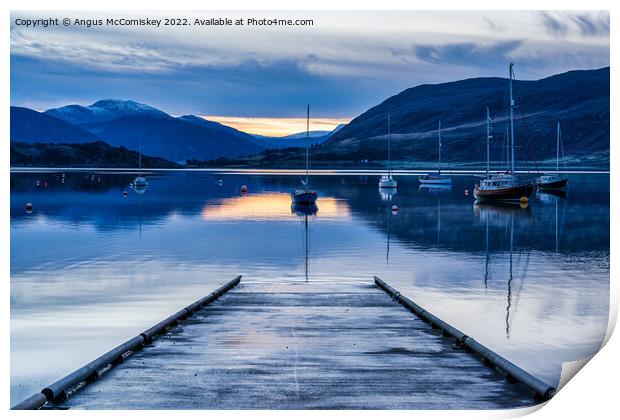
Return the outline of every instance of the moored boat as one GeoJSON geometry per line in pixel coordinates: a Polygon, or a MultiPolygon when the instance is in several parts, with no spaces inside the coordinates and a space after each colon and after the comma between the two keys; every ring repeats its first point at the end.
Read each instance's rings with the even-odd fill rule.
{"type": "Polygon", "coordinates": [[[496,201],[517,201],[526,202],[531,194],[535,186],[535,182],[528,180],[520,180],[517,176],[515,170],[515,147],[514,124],[514,114],[515,102],[513,98],[513,63],[509,64],[509,91],[510,127],[509,133],[510,145],[510,169],[504,173],[491,175],[489,171],[489,164],[490,160],[489,151],[489,144],[491,136],[490,131],[490,118],[488,106],[487,108],[486,126],[487,130],[487,169],[486,178],[482,179],[474,188],[474,196],[476,200],[483,201],[495,200],[496,201]]]}
{"type": "Polygon", "coordinates": [[[537,178],[536,183],[540,189],[557,189],[566,188],[568,181],[568,177],[564,174],[559,174],[559,160],[561,141],[561,131],[560,124],[558,121],[557,125],[556,148],[556,174],[544,174],[537,178]]]}
{"type": "Polygon", "coordinates": [[[301,181],[304,187],[296,189],[291,192],[291,199],[294,204],[315,204],[318,198],[318,193],[310,188],[309,179],[309,104],[307,107],[307,124],[306,147],[306,157],[305,162],[306,166],[305,173],[305,181],[301,181]]]}
{"type": "Polygon", "coordinates": [[[140,193],[145,192],[145,191],[148,186],[148,181],[146,177],[141,174],[141,170],[142,168],[141,164],[142,158],[142,141],[140,141],[139,146],[139,174],[134,180],[132,184],[133,184],[133,189],[138,192],[140,193]]]}
{"type": "Polygon", "coordinates": [[[452,181],[451,177],[446,177],[441,174],[441,163],[442,165],[441,156],[441,150],[442,146],[441,137],[441,121],[439,121],[438,132],[438,171],[435,173],[430,173],[426,175],[419,177],[420,184],[441,185],[451,185],[452,181]]]}
{"type": "Polygon", "coordinates": [[[388,112],[388,159],[389,165],[387,174],[382,175],[379,182],[379,187],[382,188],[392,189],[397,187],[397,181],[393,178],[392,173],[391,145],[391,122],[390,115],[388,112]]]}

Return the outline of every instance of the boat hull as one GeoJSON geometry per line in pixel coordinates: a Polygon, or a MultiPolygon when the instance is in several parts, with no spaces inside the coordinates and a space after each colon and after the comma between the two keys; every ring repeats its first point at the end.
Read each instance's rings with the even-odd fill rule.
{"type": "Polygon", "coordinates": [[[477,185],[474,189],[474,197],[480,201],[520,201],[522,197],[529,198],[534,188],[534,184],[525,184],[507,188],[488,190],[480,190],[477,185]]]}
{"type": "Polygon", "coordinates": [[[560,179],[555,181],[549,182],[539,182],[537,186],[541,189],[558,189],[567,187],[568,179],[566,178],[563,179],[560,179]]]}
{"type": "Polygon", "coordinates": [[[386,180],[380,180],[379,183],[379,187],[382,188],[396,188],[397,186],[397,181],[393,179],[388,179],[386,180]]]}
{"type": "Polygon", "coordinates": [[[293,191],[291,194],[291,198],[294,204],[312,204],[316,203],[319,194],[315,191],[293,191]]]}
{"type": "Polygon", "coordinates": [[[421,184],[426,185],[451,185],[452,183],[452,179],[450,178],[428,178],[420,177],[419,180],[421,184]]]}

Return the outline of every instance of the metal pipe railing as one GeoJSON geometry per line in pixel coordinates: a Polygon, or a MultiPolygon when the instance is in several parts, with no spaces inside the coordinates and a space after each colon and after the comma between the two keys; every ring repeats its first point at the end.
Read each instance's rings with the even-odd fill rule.
{"type": "Polygon", "coordinates": [[[478,342],[424,309],[409,299],[402,295],[395,289],[379,278],[375,276],[374,279],[376,285],[392,296],[392,299],[408,309],[424,321],[428,323],[434,328],[440,329],[444,335],[453,337],[460,346],[478,355],[484,363],[491,366],[504,373],[507,381],[520,383],[525,387],[534,393],[535,398],[544,401],[548,400],[555,395],[556,389],[542,381],[478,342]]]}

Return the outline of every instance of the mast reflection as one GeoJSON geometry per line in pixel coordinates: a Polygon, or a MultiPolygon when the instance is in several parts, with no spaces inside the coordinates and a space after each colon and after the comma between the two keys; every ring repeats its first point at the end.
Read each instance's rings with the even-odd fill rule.
{"type": "Polygon", "coordinates": [[[291,212],[297,216],[303,219],[304,231],[304,272],[306,283],[309,279],[309,256],[308,258],[309,244],[308,234],[309,228],[309,224],[308,220],[309,216],[314,216],[318,211],[318,206],[314,203],[293,203],[291,206],[291,212]]]}

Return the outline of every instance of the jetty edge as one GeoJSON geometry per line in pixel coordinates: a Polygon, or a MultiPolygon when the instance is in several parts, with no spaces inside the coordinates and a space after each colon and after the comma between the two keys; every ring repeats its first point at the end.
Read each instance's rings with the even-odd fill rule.
{"type": "Polygon", "coordinates": [[[136,336],[111,350],[57,381],[12,407],[11,410],[37,410],[49,403],[55,403],[65,401],[69,396],[69,391],[80,387],[99,379],[102,374],[128,358],[133,353],[142,349],[144,345],[150,343],[169,328],[175,326],[181,320],[185,319],[203,307],[213,302],[240,283],[242,276],[240,274],[232,280],[200,299],[196,301],[136,336]]]}
{"type": "Polygon", "coordinates": [[[391,296],[394,301],[400,304],[412,312],[435,329],[440,329],[443,335],[454,338],[457,345],[479,356],[483,364],[492,368],[502,373],[507,382],[515,383],[519,383],[533,393],[535,400],[542,402],[548,401],[555,395],[556,389],[511,362],[447,323],[426,310],[403,295],[384,281],[375,275],[374,280],[375,284],[391,296]]]}

